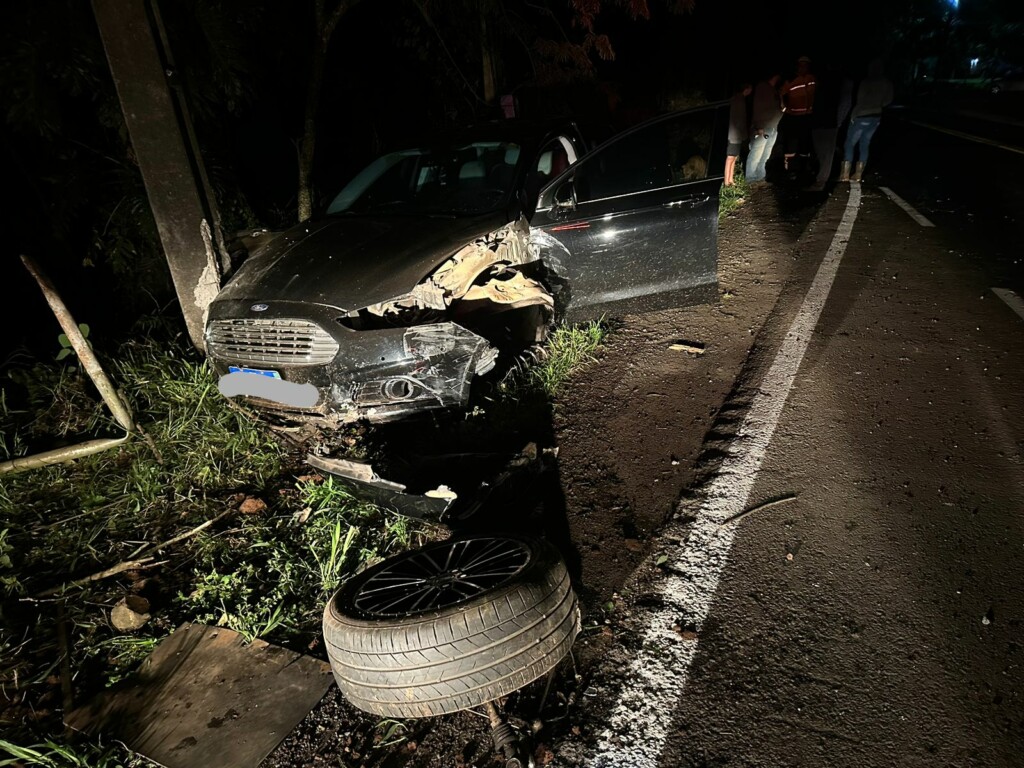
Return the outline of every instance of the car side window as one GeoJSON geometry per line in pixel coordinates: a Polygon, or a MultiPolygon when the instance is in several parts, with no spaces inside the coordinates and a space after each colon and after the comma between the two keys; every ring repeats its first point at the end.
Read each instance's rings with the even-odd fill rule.
{"type": "Polygon", "coordinates": [[[702,109],[662,120],[625,136],[600,150],[592,157],[583,159],[574,175],[574,184],[577,202],[582,203],[700,181],[708,178],[715,124],[715,110],[702,109]]]}
{"type": "Polygon", "coordinates": [[[529,171],[526,186],[527,195],[530,200],[535,200],[538,193],[549,181],[559,175],[577,160],[572,142],[563,137],[556,137],[543,145],[533,166],[529,171]]]}

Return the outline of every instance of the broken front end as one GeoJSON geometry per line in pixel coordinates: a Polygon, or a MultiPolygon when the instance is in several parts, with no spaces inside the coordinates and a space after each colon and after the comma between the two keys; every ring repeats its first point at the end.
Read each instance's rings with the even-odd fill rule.
{"type": "Polygon", "coordinates": [[[220,299],[211,305],[206,334],[207,352],[220,379],[219,389],[226,397],[245,396],[257,407],[335,425],[360,420],[385,422],[430,409],[464,407],[468,402],[471,382],[495,368],[499,352],[520,350],[544,339],[554,314],[554,297],[536,277],[539,261],[530,243],[528,225],[521,220],[466,245],[405,295],[350,311],[327,304],[272,300],[254,304],[251,299],[220,299]]]}

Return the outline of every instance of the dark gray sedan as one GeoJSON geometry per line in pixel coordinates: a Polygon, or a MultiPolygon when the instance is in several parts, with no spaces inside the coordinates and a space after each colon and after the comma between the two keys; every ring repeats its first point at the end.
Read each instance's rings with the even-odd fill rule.
{"type": "Polygon", "coordinates": [[[333,425],[364,419],[380,423],[430,409],[465,406],[472,381],[544,339],[556,318],[576,319],[704,301],[715,295],[718,192],[722,177],[728,110],[716,105],[661,117],[623,133],[585,155],[580,135],[573,123],[542,126],[509,121],[473,129],[439,144],[393,152],[374,161],[336,196],[323,217],[280,234],[248,259],[211,305],[206,331],[207,350],[226,396],[246,395],[261,407],[333,425]]]}

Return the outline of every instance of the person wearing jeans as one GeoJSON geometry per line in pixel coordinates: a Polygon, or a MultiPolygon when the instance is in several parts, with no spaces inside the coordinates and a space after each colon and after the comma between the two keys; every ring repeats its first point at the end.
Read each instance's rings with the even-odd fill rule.
{"type": "Polygon", "coordinates": [[[844,150],[844,162],[843,173],[849,176],[849,169],[855,158],[855,149],[857,162],[856,168],[851,178],[855,181],[860,181],[868,158],[870,143],[880,122],[880,116],[863,116],[852,119],[849,125],[844,150]]]}
{"type": "Polygon", "coordinates": [[[782,116],[781,101],[777,90],[780,79],[780,75],[775,75],[770,78],[759,82],[754,92],[749,150],[746,166],[746,179],[751,183],[764,181],[766,177],[766,166],[778,136],[778,126],[782,116]]]}
{"type": "Polygon", "coordinates": [[[840,181],[861,181],[868,157],[870,143],[880,122],[882,110],[893,101],[893,84],[884,74],[882,63],[879,58],[870,63],[868,76],[861,81],[846,138],[840,181]],[[856,165],[851,175],[851,167],[855,158],[855,147],[858,151],[856,157],[856,165]]]}
{"type": "Polygon", "coordinates": [[[766,180],[766,165],[778,137],[778,128],[773,129],[762,129],[750,137],[749,152],[746,163],[746,180],[751,183],[766,180]]]}

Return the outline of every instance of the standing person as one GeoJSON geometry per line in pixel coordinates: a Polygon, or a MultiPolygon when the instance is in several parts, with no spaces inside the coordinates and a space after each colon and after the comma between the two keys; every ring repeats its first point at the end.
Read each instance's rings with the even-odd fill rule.
{"type": "Polygon", "coordinates": [[[751,84],[744,84],[733,96],[730,101],[730,111],[724,186],[733,186],[735,166],[743,145],[749,137],[749,128],[747,117],[746,99],[752,92],[751,84]]]}
{"type": "Polygon", "coordinates": [[[840,127],[846,122],[852,105],[854,81],[834,70],[826,72],[816,86],[816,106],[812,118],[812,141],[818,165],[818,171],[814,183],[807,187],[807,191],[816,192],[823,191],[832,171],[840,127]]]}
{"type": "Polygon", "coordinates": [[[844,150],[844,159],[841,169],[840,181],[861,181],[868,157],[870,143],[880,122],[882,110],[893,101],[893,86],[891,81],[885,76],[882,59],[874,59],[869,66],[868,76],[861,81],[852,113],[844,150]],[[851,176],[850,169],[855,157],[855,147],[858,148],[856,166],[851,176]]]}
{"type": "Polygon", "coordinates": [[[746,179],[751,183],[764,181],[766,177],[766,166],[778,136],[778,128],[782,115],[781,103],[777,88],[781,78],[777,74],[759,82],[754,91],[749,151],[746,166],[746,179]]]}
{"type": "Polygon", "coordinates": [[[813,113],[816,87],[816,78],[811,72],[811,59],[805,55],[798,58],[796,75],[782,86],[782,95],[785,111],[784,123],[782,129],[785,141],[784,164],[788,171],[791,159],[797,154],[808,155],[811,135],[811,124],[810,119],[813,113]]]}

